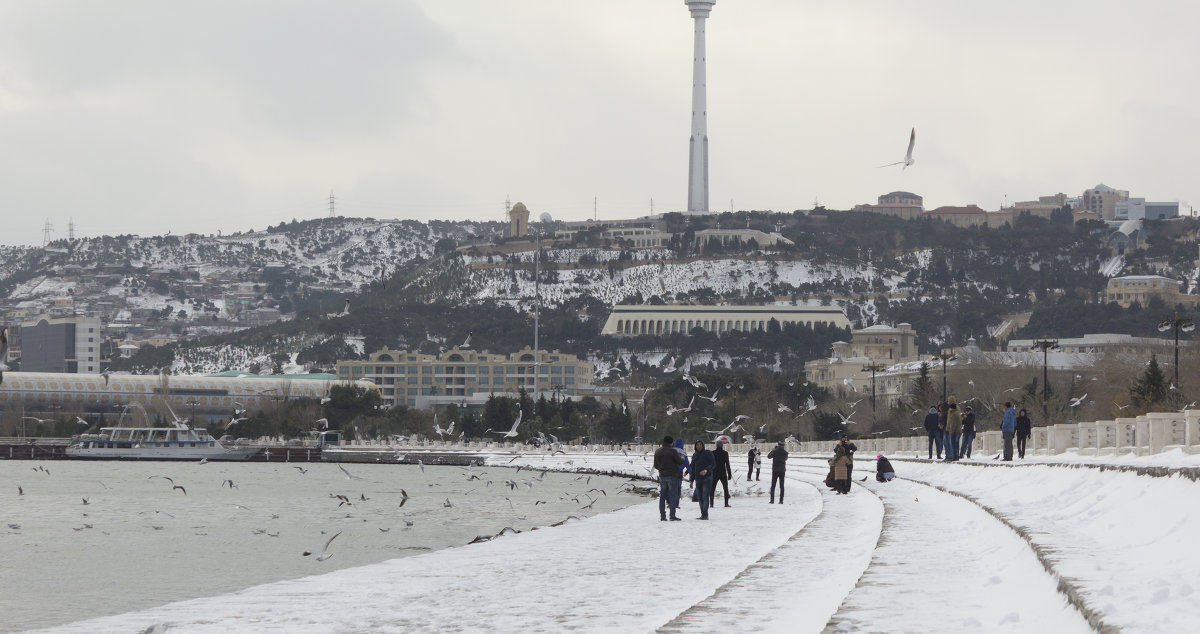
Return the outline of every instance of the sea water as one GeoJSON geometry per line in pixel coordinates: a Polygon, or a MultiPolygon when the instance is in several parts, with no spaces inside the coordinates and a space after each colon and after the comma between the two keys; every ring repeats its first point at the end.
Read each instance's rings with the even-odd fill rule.
{"type": "Polygon", "coordinates": [[[617,489],[626,479],[490,467],[462,468],[372,464],[344,464],[350,478],[334,463],[284,463],[68,461],[0,461],[0,631],[11,632],[132,611],[180,600],[227,593],[255,585],[318,574],[461,545],[481,535],[493,535],[507,527],[523,530],[628,506],[642,499],[617,489]],[[332,536],[326,561],[315,560],[332,536]]]}

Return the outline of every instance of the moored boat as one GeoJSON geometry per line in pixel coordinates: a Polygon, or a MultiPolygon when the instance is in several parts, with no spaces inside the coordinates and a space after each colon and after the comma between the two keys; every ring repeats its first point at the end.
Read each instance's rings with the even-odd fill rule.
{"type": "Polygon", "coordinates": [[[181,422],[176,422],[170,427],[103,427],[98,434],[83,434],[73,437],[65,452],[69,458],[91,459],[192,460],[235,461],[247,460],[259,451],[260,447],[246,447],[226,448],[206,431],[193,429],[181,422]]]}

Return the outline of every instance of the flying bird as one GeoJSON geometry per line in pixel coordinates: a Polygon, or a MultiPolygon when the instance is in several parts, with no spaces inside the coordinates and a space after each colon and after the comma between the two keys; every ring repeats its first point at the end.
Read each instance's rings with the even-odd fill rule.
{"type": "Polygon", "coordinates": [[[469,348],[471,340],[473,335],[473,331],[470,331],[467,336],[463,342],[460,346],[460,348],[469,348]]]}
{"type": "Polygon", "coordinates": [[[506,431],[494,431],[490,429],[486,430],[485,433],[495,433],[500,434],[503,438],[516,437],[517,435],[517,429],[522,419],[523,413],[520,407],[518,407],[518,414],[510,430],[506,431]]]}
{"type": "Polygon", "coordinates": [[[347,480],[360,480],[364,478],[357,476],[352,474],[342,466],[339,463],[338,467],[345,475],[347,480]]]}
{"type": "Polygon", "coordinates": [[[912,156],[915,143],[915,126],[911,132],[907,150],[905,158],[901,161],[879,166],[880,168],[898,165],[903,165],[902,170],[915,163],[915,161],[912,156]]]}
{"type": "Polygon", "coordinates": [[[3,371],[9,369],[7,364],[9,347],[9,343],[7,335],[7,327],[0,327],[0,383],[3,383],[3,371]]]}
{"type": "Polygon", "coordinates": [[[1083,400],[1087,397],[1086,393],[1081,396],[1077,398],[1072,400],[1068,405],[1068,407],[1075,407],[1080,405],[1083,400]]]}
{"type": "Polygon", "coordinates": [[[328,429],[329,421],[325,418],[321,418],[314,421],[323,429],[328,429]]]}
{"type": "MultiPolygon", "coordinates": [[[[329,547],[333,540],[341,534],[340,531],[328,539],[324,546],[322,553],[316,557],[316,561],[324,561],[332,557],[332,553],[329,551],[329,547]]],[[[311,555],[314,553],[306,551],[301,555],[306,557],[311,555]]]]}

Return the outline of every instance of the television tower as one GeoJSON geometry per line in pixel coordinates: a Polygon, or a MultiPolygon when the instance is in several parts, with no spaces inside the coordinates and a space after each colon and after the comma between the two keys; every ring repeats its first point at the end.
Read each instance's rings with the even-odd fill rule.
{"type": "Polygon", "coordinates": [[[706,20],[717,0],[684,0],[694,21],[694,47],[691,134],[689,145],[689,167],[688,212],[708,212],[708,145],[706,115],[706,71],[705,28],[706,20]]]}

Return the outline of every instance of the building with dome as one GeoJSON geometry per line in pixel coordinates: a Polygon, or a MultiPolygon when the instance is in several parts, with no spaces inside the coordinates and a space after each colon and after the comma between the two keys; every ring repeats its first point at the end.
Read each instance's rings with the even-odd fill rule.
{"type": "Polygon", "coordinates": [[[527,236],[529,228],[529,219],[530,213],[526,206],[521,202],[517,202],[511,208],[508,213],[509,219],[509,227],[508,236],[514,238],[527,236]]]}

